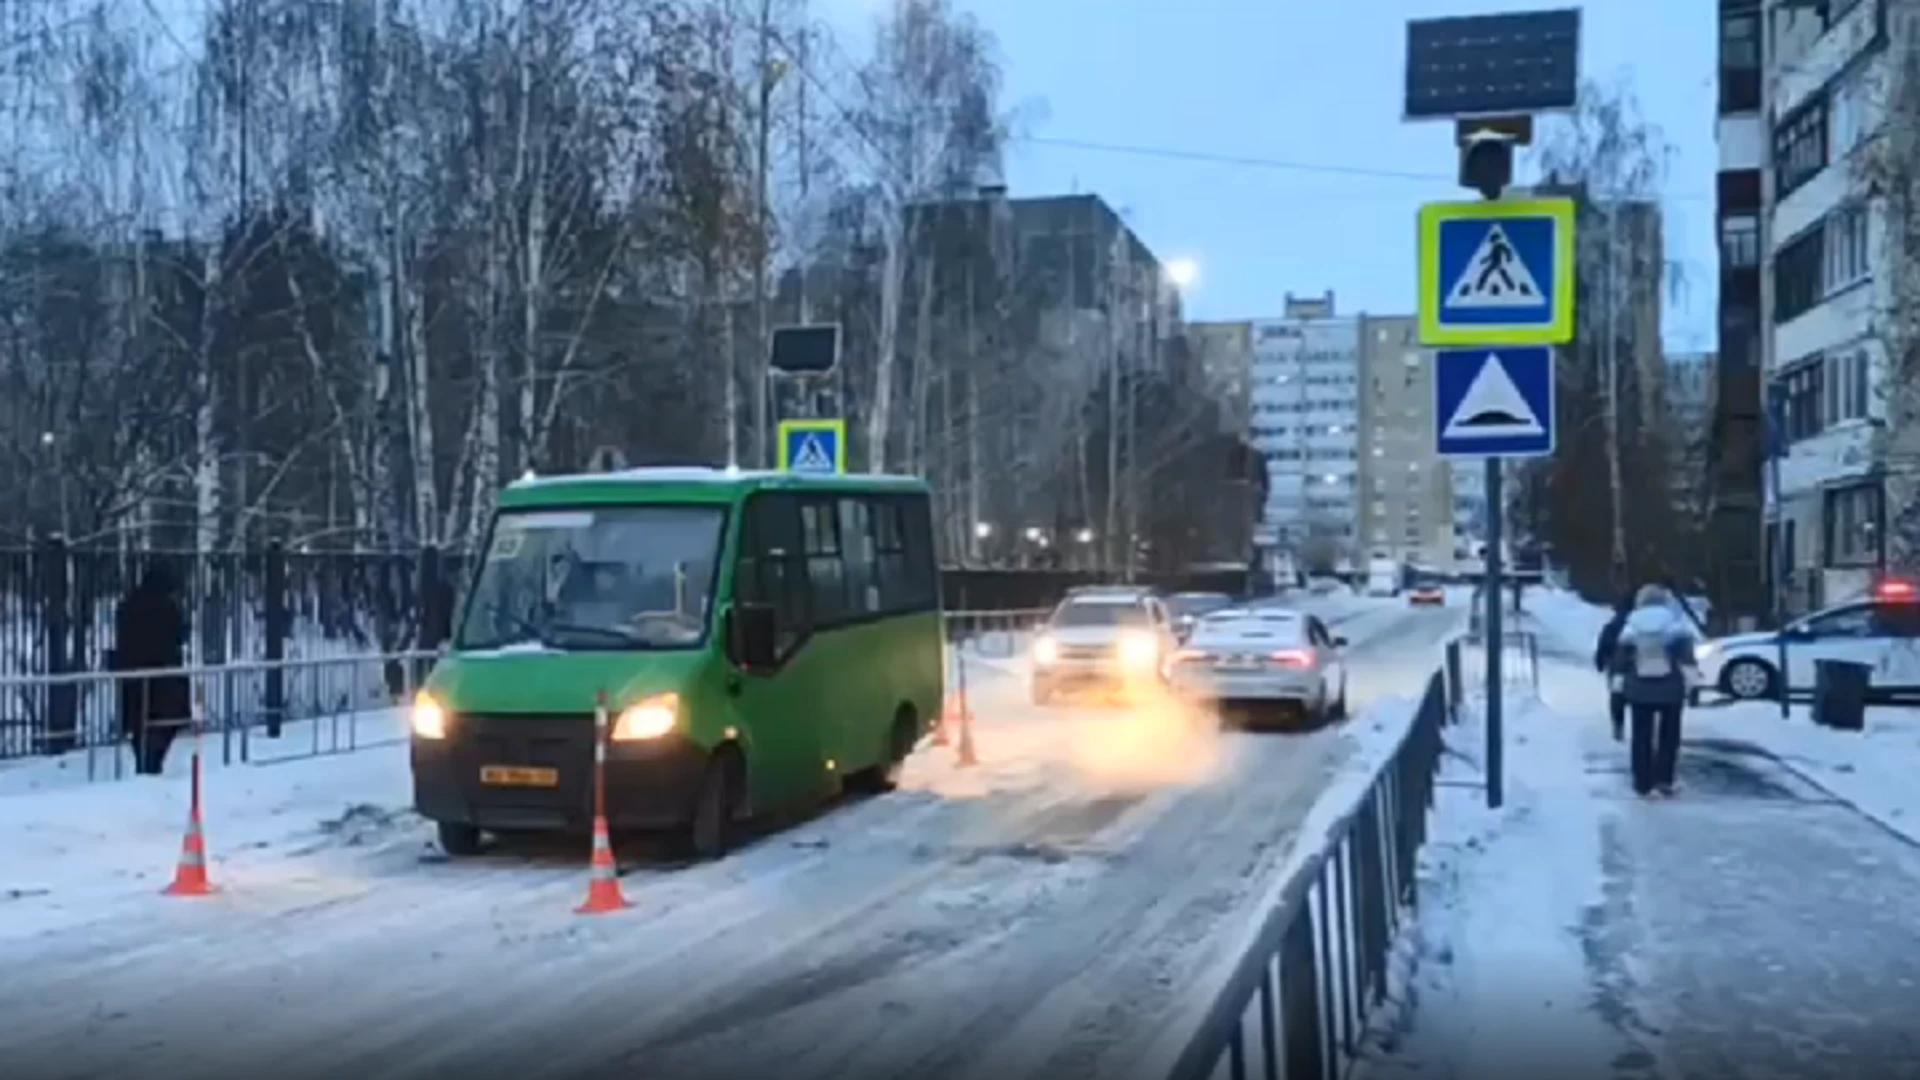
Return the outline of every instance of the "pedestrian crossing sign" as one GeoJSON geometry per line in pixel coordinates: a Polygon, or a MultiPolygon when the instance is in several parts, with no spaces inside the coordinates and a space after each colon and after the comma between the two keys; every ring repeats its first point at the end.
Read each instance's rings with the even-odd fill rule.
{"type": "Polygon", "coordinates": [[[1563,198],[1427,204],[1419,213],[1419,326],[1421,343],[1428,346],[1561,345],[1572,340],[1574,323],[1574,202],[1563,198]]]}
{"type": "Polygon", "coordinates": [[[846,425],[844,419],[796,419],[781,421],[778,428],[778,468],[782,471],[820,475],[840,474],[846,471],[846,425]]]}

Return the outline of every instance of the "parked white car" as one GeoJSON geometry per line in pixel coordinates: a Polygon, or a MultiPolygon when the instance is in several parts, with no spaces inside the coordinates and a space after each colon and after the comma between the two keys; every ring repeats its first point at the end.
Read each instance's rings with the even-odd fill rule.
{"type": "Polygon", "coordinates": [[[1344,717],[1347,707],[1347,666],[1342,653],[1346,640],[1331,633],[1316,616],[1290,610],[1235,608],[1203,616],[1169,666],[1168,677],[1176,691],[1189,698],[1223,704],[1292,704],[1316,721],[1344,717]]]}
{"type": "Polygon", "coordinates": [[[1695,647],[1703,684],[1735,699],[1776,698],[1782,683],[1782,645],[1785,653],[1785,684],[1791,694],[1811,692],[1818,660],[1850,660],[1871,666],[1870,687],[1874,693],[1920,693],[1920,595],[1904,581],[1883,583],[1867,598],[1831,607],[1788,623],[1783,631],[1741,634],[1701,642],[1695,647]]]}

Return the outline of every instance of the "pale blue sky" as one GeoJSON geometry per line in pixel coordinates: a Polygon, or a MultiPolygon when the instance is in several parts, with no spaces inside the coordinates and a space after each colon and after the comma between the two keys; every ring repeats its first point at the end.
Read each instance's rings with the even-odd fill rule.
{"type": "MultiPolygon", "coordinates": [[[[1189,256],[1202,266],[1189,315],[1208,319],[1277,315],[1285,293],[1335,291],[1344,312],[1400,313],[1414,308],[1414,212],[1422,201],[1470,196],[1447,180],[1456,164],[1449,126],[1400,122],[1405,19],[1557,5],[1488,0],[959,0],[995,31],[1002,53],[1008,99],[1026,117],[1009,161],[1014,195],[1095,191],[1120,209],[1161,258],[1189,256]],[[1154,157],[1048,144],[1052,139],[1432,175],[1434,180],[1313,172],[1154,157]]],[[[1629,78],[1644,113],[1676,150],[1665,188],[1669,258],[1681,262],[1692,281],[1685,297],[1669,306],[1664,336],[1675,349],[1712,348],[1715,297],[1713,229],[1716,15],[1713,5],[1660,0],[1595,0],[1584,5],[1584,74],[1607,83],[1629,78]]],[[[841,22],[877,0],[825,0],[841,22]]]]}

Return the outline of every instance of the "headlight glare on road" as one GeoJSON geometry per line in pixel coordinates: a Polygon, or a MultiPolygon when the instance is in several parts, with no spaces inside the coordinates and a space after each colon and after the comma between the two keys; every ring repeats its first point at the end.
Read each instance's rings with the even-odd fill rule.
{"type": "Polygon", "coordinates": [[[1042,636],[1035,641],[1033,649],[1033,658],[1035,663],[1044,666],[1057,662],[1059,655],[1058,643],[1049,637],[1042,636]]]}
{"type": "Polygon", "coordinates": [[[1142,633],[1130,633],[1123,637],[1119,644],[1119,656],[1122,664],[1131,669],[1154,668],[1160,661],[1159,643],[1150,635],[1142,633]]]}
{"type": "Polygon", "coordinates": [[[411,728],[415,737],[427,740],[443,740],[447,734],[447,711],[429,694],[423,690],[416,694],[411,711],[411,728]]]}

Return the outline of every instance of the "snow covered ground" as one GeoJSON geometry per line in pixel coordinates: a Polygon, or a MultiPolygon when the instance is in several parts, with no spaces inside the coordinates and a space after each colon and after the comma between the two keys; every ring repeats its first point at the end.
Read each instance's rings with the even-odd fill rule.
{"type": "Polygon", "coordinates": [[[0,951],[9,975],[0,985],[0,1076],[104,1076],[139,1056],[145,1078],[200,1077],[270,1066],[282,1078],[507,1073],[523,1058],[546,1074],[675,1076],[776,1074],[800,1080],[854,1072],[979,1077],[1109,1075],[1166,1032],[1177,1004],[1209,989],[1286,866],[1328,785],[1345,783],[1395,719],[1364,712],[1371,702],[1417,693],[1457,613],[1395,609],[1354,637],[1352,700],[1363,715],[1345,727],[1298,736],[1224,734],[1192,725],[1172,709],[1031,708],[1019,653],[968,662],[979,767],[959,768],[951,748],[923,748],[899,793],[847,804],[761,840],[716,864],[675,868],[644,850],[623,851],[631,912],[590,920],[571,914],[586,890],[582,852],[533,846],[450,863],[432,857],[426,824],[409,813],[405,750],[399,745],[208,773],[206,834],[219,896],[199,901],[163,898],[187,810],[180,776],[105,784],[34,785],[0,772],[0,951]]]}
{"type": "Polygon", "coordinates": [[[1543,635],[1552,639],[1575,655],[1590,656],[1601,631],[1609,620],[1610,614],[1606,609],[1589,603],[1570,590],[1534,588],[1527,591],[1523,604],[1525,613],[1543,635]]]}
{"type": "Polygon", "coordinates": [[[1911,948],[1911,925],[1920,915],[1920,851],[1835,800],[1748,741],[1731,740],[1717,716],[1690,728],[1677,800],[1640,800],[1626,788],[1624,748],[1608,736],[1601,679],[1576,661],[1548,659],[1538,700],[1508,700],[1505,807],[1489,811],[1483,800],[1484,731],[1477,715],[1449,734],[1450,753],[1435,813],[1435,834],[1421,859],[1421,900],[1406,1021],[1360,1068],[1367,1080],[1413,1076],[1450,1080],[1556,1077],[1841,1076],[1896,1062],[1911,1071],[1920,1059],[1909,1017],[1920,1000],[1920,959],[1911,948]]]}

